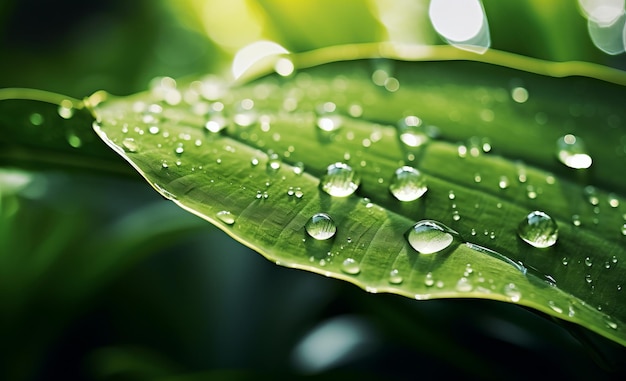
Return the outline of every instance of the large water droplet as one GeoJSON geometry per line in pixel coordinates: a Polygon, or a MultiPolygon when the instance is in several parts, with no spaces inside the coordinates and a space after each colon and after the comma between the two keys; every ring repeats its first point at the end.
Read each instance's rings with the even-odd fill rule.
{"type": "Polygon", "coordinates": [[[305,225],[305,229],[308,234],[313,238],[319,240],[326,240],[332,238],[336,234],[337,228],[333,220],[328,214],[324,213],[318,213],[313,215],[305,225]]]}
{"type": "Polygon", "coordinates": [[[327,173],[321,180],[321,186],[324,191],[332,196],[341,197],[345,197],[354,193],[360,184],[360,177],[350,166],[344,163],[338,162],[328,166],[327,173]]]}
{"type": "Polygon", "coordinates": [[[521,222],[518,227],[518,234],[521,239],[533,246],[539,248],[546,248],[555,244],[558,237],[558,230],[556,222],[548,215],[541,211],[533,211],[526,216],[521,222]]]}
{"type": "Polygon", "coordinates": [[[588,153],[587,153],[585,145],[581,139],[571,134],[567,134],[557,140],[557,156],[562,163],[571,168],[580,169],[589,168],[592,164],[592,160],[588,153]]]}
{"type": "Polygon", "coordinates": [[[439,252],[449,247],[453,242],[458,233],[438,221],[430,220],[423,220],[418,222],[412,227],[409,230],[406,235],[409,244],[418,252],[424,254],[430,254],[439,252]]]}
{"type": "Polygon", "coordinates": [[[360,267],[357,261],[352,258],[347,258],[342,262],[341,269],[344,272],[348,274],[355,275],[359,273],[360,273],[360,267]]]}
{"type": "Polygon", "coordinates": [[[235,220],[235,218],[230,211],[223,210],[223,211],[218,212],[216,215],[218,219],[227,224],[230,225],[234,224],[235,220]]]}
{"type": "Polygon", "coordinates": [[[418,147],[428,142],[429,138],[426,132],[421,119],[416,116],[408,116],[398,121],[398,131],[401,141],[406,145],[410,147],[418,147]]]}
{"type": "Polygon", "coordinates": [[[426,181],[424,175],[418,170],[409,166],[403,166],[395,171],[394,175],[390,183],[389,188],[394,197],[401,201],[412,201],[417,199],[426,193],[427,189],[426,181]]]}

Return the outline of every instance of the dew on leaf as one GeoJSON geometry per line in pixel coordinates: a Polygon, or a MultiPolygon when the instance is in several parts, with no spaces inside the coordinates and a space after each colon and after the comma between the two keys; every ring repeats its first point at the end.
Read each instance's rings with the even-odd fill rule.
{"type": "Polygon", "coordinates": [[[468,292],[472,290],[473,286],[469,279],[465,277],[461,277],[457,282],[455,287],[457,291],[462,292],[468,292]]]}
{"type": "Polygon", "coordinates": [[[331,132],[336,130],[340,128],[342,124],[341,116],[338,112],[335,103],[331,102],[327,102],[318,106],[316,110],[317,112],[317,117],[316,124],[318,128],[326,132],[331,132]]]}
{"type": "Polygon", "coordinates": [[[587,185],[583,190],[583,195],[590,204],[595,206],[599,204],[599,198],[598,193],[595,187],[590,185],[587,185]]]}
{"type": "Polygon", "coordinates": [[[394,174],[389,186],[389,190],[395,198],[401,201],[413,201],[423,196],[428,189],[426,184],[426,180],[423,174],[418,170],[409,166],[404,166],[397,169],[394,174]]]}
{"type": "Polygon", "coordinates": [[[337,228],[332,218],[328,214],[324,213],[317,213],[309,219],[305,225],[305,229],[309,236],[317,240],[327,240],[331,238],[336,234],[337,228]]]}
{"type": "Polygon", "coordinates": [[[69,100],[66,99],[60,102],[60,103],[57,111],[60,117],[64,119],[70,119],[74,114],[74,110],[73,103],[69,100]]]}
{"type": "Polygon", "coordinates": [[[72,147],[75,148],[80,148],[82,145],[82,139],[74,133],[72,132],[68,132],[67,136],[66,136],[68,144],[72,147]]]}
{"type": "Polygon", "coordinates": [[[400,273],[398,269],[394,269],[389,272],[388,282],[391,284],[396,284],[394,285],[400,284],[403,282],[403,278],[400,273]]]}
{"type": "Polygon", "coordinates": [[[499,188],[505,190],[503,189],[507,189],[509,186],[509,181],[508,177],[504,176],[501,176],[498,183],[499,188]]]}
{"type": "Polygon", "coordinates": [[[357,261],[352,258],[347,258],[342,262],[341,266],[341,270],[346,273],[351,275],[355,275],[360,273],[360,267],[357,261]]]}
{"type": "Polygon", "coordinates": [[[518,236],[523,240],[532,246],[539,248],[546,248],[555,244],[558,237],[558,230],[556,222],[548,215],[541,211],[533,211],[526,216],[520,223],[518,226],[518,236]]]}
{"type": "Polygon", "coordinates": [[[422,121],[418,116],[410,115],[400,120],[397,124],[400,139],[407,147],[417,147],[421,146],[429,141],[429,139],[422,121]]]}
{"type": "Polygon", "coordinates": [[[29,116],[29,120],[31,124],[35,126],[39,126],[43,124],[44,122],[44,117],[39,113],[33,113],[29,116]]]}
{"type": "Polygon", "coordinates": [[[218,219],[227,224],[230,225],[234,224],[235,220],[235,218],[230,211],[223,210],[223,211],[218,212],[216,215],[218,219]]]}
{"type": "Polygon", "coordinates": [[[571,168],[578,169],[582,169],[589,168],[592,164],[592,159],[589,155],[583,142],[580,138],[568,133],[557,140],[557,157],[562,163],[571,168]]]}
{"type": "Polygon", "coordinates": [[[125,138],[122,142],[123,149],[127,152],[131,152],[132,153],[137,152],[138,148],[138,146],[136,142],[133,138],[125,138]]]}
{"type": "Polygon", "coordinates": [[[217,113],[211,113],[208,118],[205,124],[205,129],[212,133],[217,133],[223,130],[227,127],[227,121],[225,117],[220,113],[216,112],[217,113]]]}
{"type": "Polygon", "coordinates": [[[507,283],[504,287],[504,291],[505,295],[509,297],[512,302],[518,302],[521,298],[522,294],[514,283],[507,283]]]}
{"type": "Polygon", "coordinates": [[[430,272],[428,272],[425,276],[424,280],[424,284],[428,287],[429,287],[433,286],[435,282],[434,279],[433,274],[430,272]]]}
{"type": "Polygon", "coordinates": [[[360,176],[348,165],[344,163],[339,162],[331,164],[327,168],[327,173],[322,178],[320,184],[322,189],[331,196],[340,197],[345,197],[354,193],[360,185],[360,176]]]}
{"type": "Polygon", "coordinates": [[[412,248],[422,254],[431,254],[439,252],[449,247],[458,236],[458,233],[440,222],[432,220],[423,220],[418,222],[407,231],[406,237],[412,248]]]}

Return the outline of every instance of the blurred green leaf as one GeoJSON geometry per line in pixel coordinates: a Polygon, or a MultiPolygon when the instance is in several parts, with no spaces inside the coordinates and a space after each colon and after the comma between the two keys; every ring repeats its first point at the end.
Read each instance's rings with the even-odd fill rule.
{"type": "MultiPolygon", "coordinates": [[[[623,275],[622,212],[625,179],[613,175],[625,164],[621,122],[625,117],[622,105],[624,74],[592,65],[547,63],[493,51],[480,58],[445,47],[394,52],[405,61],[372,59],[315,65],[329,58],[328,51],[292,57],[302,69],[288,79],[274,74],[233,88],[222,88],[222,96],[217,99],[203,91],[225,85],[212,78],[177,87],[172,79],[165,79],[148,92],[125,98],[112,97],[99,104],[101,93],[91,101],[98,119],[95,131],[146,178],[157,191],[183,208],[206,219],[279,265],[299,268],[352,282],[371,292],[390,292],[418,299],[464,297],[493,299],[520,304],[586,327],[624,345],[626,310],[620,302],[623,275]],[[407,241],[406,232],[421,219],[436,220],[459,232],[448,249],[433,255],[418,254],[407,241]],[[559,239],[555,246],[545,249],[534,248],[517,237],[518,226],[533,209],[547,212],[558,223],[559,239]],[[396,168],[409,164],[426,174],[429,190],[423,198],[403,203],[390,194],[389,185],[396,168]],[[330,163],[347,162],[361,176],[361,184],[354,196],[333,198],[322,190],[319,183],[330,163]],[[561,135],[573,133],[586,142],[594,165],[587,172],[566,167],[556,159],[556,141],[561,135]],[[425,124],[423,133],[434,135],[430,143],[420,147],[403,144],[396,125],[406,115],[417,115],[425,124]],[[329,213],[337,227],[337,234],[327,242],[313,239],[305,231],[306,222],[318,212],[329,213]],[[342,125],[331,133],[316,127],[318,117],[329,116],[342,125]],[[214,133],[216,120],[228,120],[227,128],[214,133]],[[336,106],[337,112],[319,111],[323,104],[336,106]],[[572,223],[572,215],[580,217],[581,226],[572,223]],[[418,58],[426,62],[406,62],[418,58]]],[[[368,47],[351,46],[335,52],[372,56],[368,47]]]]}

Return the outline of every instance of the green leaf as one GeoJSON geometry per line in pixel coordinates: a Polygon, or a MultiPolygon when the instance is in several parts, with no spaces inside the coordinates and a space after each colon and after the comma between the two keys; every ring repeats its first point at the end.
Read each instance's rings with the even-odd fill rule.
{"type": "Polygon", "coordinates": [[[482,57],[446,48],[394,51],[387,46],[375,47],[392,59],[352,59],[373,56],[369,46],[354,46],[291,57],[300,70],[287,78],[272,74],[245,84],[229,86],[211,77],[176,87],[175,81],[166,78],[148,92],[125,98],[111,97],[93,107],[99,122],[93,126],[102,139],[136,168],[156,190],[185,209],[209,221],[279,265],[298,268],[349,281],[371,292],[390,292],[417,299],[446,298],[483,298],[516,303],[583,326],[625,346],[626,342],[626,308],[621,301],[624,274],[623,197],[626,180],[618,175],[626,163],[623,137],[625,74],[589,64],[544,62],[492,51],[482,57]],[[558,224],[558,242],[549,248],[532,247],[517,236],[518,225],[535,209],[547,213],[558,224]],[[398,201],[388,189],[395,171],[404,164],[420,170],[427,178],[428,192],[418,200],[398,201]],[[329,165],[336,162],[348,163],[362,179],[356,192],[346,198],[328,195],[319,185],[329,165]],[[434,232],[450,247],[432,254],[419,254],[408,241],[408,232],[418,220],[434,220],[459,233],[434,232]],[[557,138],[570,133],[585,141],[593,165],[588,169],[572,169],[559,162],[556,153],[557,138]],[[432,135],[428,143],[418,147],[407,146],[399,136],[397,122],[410,114],[421,118],[423,133],[432,135]],[[318,212],[330,215],[337,229],[331,240],[316,240],[306,233],[305,224],[318,212]],[[316,126],[318,116],[342,125],[329,133],[316,126]],[[228,127],[213,133],[204,126],[224,116],[228,127]],[[319,64],[343,54],[352,60],[319,64]],[[336,113],[318,111],[326,105],[336,113]]]}
{"type": "Polygon", "coordinates": [[[299,71],[284,78],[274,73],[246,83],[226,83],[212,76],[180,85],[166,77],[147,92],[119,99],[99,92],[84,102],[98,119],[93,128],[103,140],[130,163],[157,191],[183,208],[215,224],[236,239],[280,265],[302,269],[349,281],[371,292],[388,292],[418,299],[445,298],[484,298],[519,304],[587,328],[621,344],[626,345],[626,310],[620,301],[624,276],[623,215],[625,181],[619,174],[625,163],[622,103],[626,78],[621,72],[587,64],[542,62],[494,51],[478,56],[445,47],[403,50],[387,45],[355,45],[290,56],[299,71]],[[559,238],[556,245],[539,250],[517,237],[518,226],[532,210],[543,210],[557,222],[559,238]],[[331,163],[347,162],[362,179],[356,193],[347,197],[333,197],[321,189],[320,180],[331,163]],[[450,247],[432,254],[419,254],[407,240],[409,230],[420,220],[434,220],[453,229],[438,235],[450,247]],[[429,189],[420,199],[402,202],[388,190],[394,171],[407,164],[424,173],[429,189]],[[560,163],[556,155],[556,139],[570,133],[584,140],[593,163],[590,169],[572,169],[560,163]],[[413,114],[423,122],[419,132],[430,135],[427,144],[411,148],[400,139],[398,121],[413,114]],[[320,211],[331,217],[338,231],[330,240],[315,240],[304,230],[308,220],[320,211]],[[320,115],[342,125],[330,132],[317,128],[320,115]],[[210,132],[217,124],[223,117],[227,125],[222,131],[210,132]],[[337,114],[321,112],[325,104],[328,111],[334,103],[337,114]]]}

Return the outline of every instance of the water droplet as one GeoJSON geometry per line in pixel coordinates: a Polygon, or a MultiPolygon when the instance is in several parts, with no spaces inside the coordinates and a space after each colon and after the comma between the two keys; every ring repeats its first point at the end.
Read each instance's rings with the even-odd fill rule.
{"type": "Polygon", "coordinates": [[[514,101],[518,103],[525,103],[528,99],[529,97],[528,90],[523,87],[514,87],[511,91],[511,96],[514,101]]]}
{"type": "Polygon", "coordinates": [[[579,215],[575,214],[576,215],[572,215],[572,224],[577,227],[582,225],[581,219],[579,215]]]}
{"type": "Polygon", "coordinates": [[[550,300],[549,302],[548,300],[548,304],[551,309],[557,313],[562,314],[563,312],[562,308],[558,306],[557,306],[555,302],[550,300]]]}
{"type": "Polygon", "coordinates": [[[585,145],[581,139],[571,134],[567,134],[557,140],[557,157],[562,163],[571,168],[580,169],[589,168],[592,164],[592,159],[587,153],[585,145]]]}
{"type": "Polygon", "coordinates": [[[504,189],[508,188],[509,184],[509,179],[505,176],[501,176],[499,180],[499,181],[498,185],[500,189],[504,189]]]}
{"type": "Polygon", "coordinates": [[[509,297],[512,302],[518,302],[521,298],[522,294],[514,283],[509,283],[504,286],[504,293],[509,297]]]}
{"type": "Polygon", "coordinates": [[[155,135],[159,133],[160,131],[159,127],[155,125],[148,127],[148,132],[153,135],[155,135]]]}
{"type": "Polygon", "coordinates": [[[300,162],[298,162],[293,165],[293,171],[296,175],[300,175],[304,173],[304,163],[300,162]]]}
{"type": "Polygon", "coordinates": [[[406,235],[408,241],[412,248],[423,254],[430,254],[439,252],[449,247],[453,242],[458,233],[438,221],[430,220],[423,220],[418,222],[412,227],[409,230],[406,235]]]}
{"type": "Polygon", "coordinates": [[[599,203],[599,196],[598,196],[596,188],[590,185],[587,185],[583,190],[583,194],[584,196],[591,205],[597,206],[599,203]]]}
{"type": "Polygon", "coordinates": [[[461,218],[460,214],[459,214],[458,210],[454,210],[452,214],[452,219],[455,221],[459,221],[461,218]]]}
{"type": "Polygon", "coordinates": [[[475,173],[474,176],[474,182],[479,183],[482,181],[481,175],[479,173],[475,173]]]}
{"type": "Polygon", "coordinates": [[[344,163],[338,162],[328,166],[326,175],[323,176],[320,183],[323,190],[332,196],[339,197],[345,197],[354,193],[357,189],[360,183],[360,177],[350,166],[344,163]]]}
{"type": "Polygon", "coordinates": [[[450,190],[448,194],[448,198],[451,200],[454,200],[456,197],[454,191],[450,190]]]}
{"type": "Polygon", "coordinates": [[[66,137],[68,142],[71,147],[75,148],[79,148],[82,146],[82,142],[81,138],[74,133],[69,131],[66,137]]]}
{"type": "Polygon", "coordinates": [[[421,119],[416,116],[411,115],[406,117],[402,119],[397,123],[399,136],[401,141],[407,146],[412,147],[418,147],[428,142],[429,138],[426,132],[421,119]]]}
{"type": "Polygon", "coordinates": [[[134,139],[132,138],[125,138],[122,142],[123,147],[125,151],[133,153],[138,151],[138,146],[134,139]]]}
{"type": "Polygon", "coordinates": [[[216,215],[218,219],[227,224],[230,225],[234,224],[235,220],[235,218],[230,211],[226,211],[225,210],[218,212],[216,215]]]}
{"type": "Polygon", "coordinates": [[[465,277],[461,277],[457,282],[456,286],[456,290],[460,292],[468,292],[472,290],[473,286],[469,280],[469,279],[465,277]]]}
{"type": "Polygon", "coordinates": [[[250,99],[244,99],[238,104],[237,111],[233,117],[233,121],[240,127],[249,127],[257,121],[258,117],[256,112],[254,109],[254,101],[250,99]]]}
{"type": "Polygon", "coordinates": [[[390,271],[388,281],[389,283],[397,285],[397,284],[401,284],[403,281],[403,277],[400,275],[399,270],[395,269],[394,269],[390,271]]]}
{"type": "Polygon", "coordinates": [[[254,167],[258,165],[259,163],[259,162],[258,158],[254,157],[251,160],[251,165],[254,167]]]}
{"type": "Polygon", "coordinates": [[[533,185],[528,185],[526,188],[527,193],[527,197],[530,199],[536,199],[538,194],[533,185]]]}
{"type": "Polygon", "coordinates": [[[57,111],[58,111],[59,116],[60,116],[65,119],[70,119],[74,114],[74,110],[73,103],[69,100],[65,100],[61,101],[57,111]]]}
{"type": "Polygon", "coordinates": [[[562,262],[563,265],[566,266],[569,264],[569,258],[567,257],[563,257],[561,262],[562,262]]]}
{"type": "Polygon", "coordinates": [[[355,275],[359,273],[360,273],[360,268],[358,262],[357,262],[352,258],[347,258],[342,262],[341,269],[344,272],[351,275],[355,275]]]}
{"type": "Polygon", "coordinates": [[[427,189],[426,181],[424,175],[418,170],[409,166],[403,166],[395,171],[394,175],[390,183],[389,188],[394,197],[401,201],[412,201],[419,198],[426,193],[427,189]]]}
{"type": "Polygon", "coordinates": [[[223,130],[227,127],[227,119],[223,116],[221,112],[215,112],[210,114],[205,124],[205,129],[212,133],[217,133],[223,130]]]}
{"type": "Polygon", "coordinates": [[[33,113],[29,116],[29,120],[31,124],[35,126],[39,126],[43,124],[44,123],[44,119],[42,115],[39,113],[33,113]]]}
{"type": "Polygon", "coordinates": [[[182,143],[176,147],[174,151],[176,155],[182,155],[184,152],[184,148],[182,144],[182,143]]]}
{"type": "Polygon", "coordinates": [[[622,235],[626,236],[626,223],[621,226],[621,231],[622,235]]]}
{"type": "Polygon", "coordinates": [[[435,284],[433,274],[430,272],[429,272],[425,275],[424,284],[428,287],[430,287],[435,284]]]}
{"type": "Polygon", "coordinates": [[[337,228],[333,220],[328,214],[324,213],[317,213],[311,217],[305,225],[305,229],[308,234],[313,238],[319,240],[326,240],[332,238],[336,234],[337,228]]]}
{"type": "Polygon", "coordinates": [[[613,208],[615,208],[619,207],[620,203],[619,199],[618,198],[615,194],[609,194],[608,201],[609,205],[613,208]]]}
{"type": "Polygon", "coordinates": [[[587,256],[584,261],[586,266],[588,267],[592,267],[593,263],[592,258],[588,256],[587,256]]]}
{"type": "Polygon", "coordinates": [[[278,155],[278,154],[273,153],[269,155],[268,161],[266,165],[266,169],[268,173],[276,173],[281,167],[281,161],[278,155]]]}
{"type": "Polygon", "coordinates": [[[341,117],[338,113],[335,103],[331,102],[327,102],[317,107],[317,119],[316,123],[317,127],[326,132],[331,132],[336,130],[340,128],[342,123],[341,117]]]}
{"type": "Polygon", "coordinates": [[[518,227],[518,234],[520,238],[532,246],[539,248],[546,248],[555,244],[558,237],[558,230],[556,222],[548,215],[541,211],[533,211],[526,216],[521,222],[518,227]]]}

